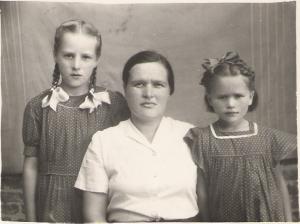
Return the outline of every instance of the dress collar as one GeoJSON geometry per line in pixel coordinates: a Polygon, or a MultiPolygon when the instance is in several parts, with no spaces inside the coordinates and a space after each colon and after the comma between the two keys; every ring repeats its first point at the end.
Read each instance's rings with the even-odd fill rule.
{"type": "Polygon", "coordinates": [[[249,122],[249,129],[248,131],[232,132],[224,132],[218,131],[218,130],[214,128],[213,124],[211,124],[209,125],[211,132],[215,138],[222,139],[230,139],[239,138],[250,137],[258,134],[258,128],[256,123],[254,122],[249,122]]]}
{"type": "MultiPolygon", "coordinates": [[[[79,108],[84,109],[89,109],[89,113],[92,113],[97,107],[103,103],[111,104],[110,98],[108,92],[106,91],[94,93],[94,89],[92,88],[85,98],[85,99],[83,103],[79,105],[79,108]]],[[[51,95],[49,95],[45,96],[42,100],[42,108],[44,108],[48,106],[54,110],[55,111],[56,111],[58,103],[68,101],[70,97],[69,96],[63,89],[62,87],[58,87],[54,88],[54,87],[49,91],[51,91],[51,95]]]]}

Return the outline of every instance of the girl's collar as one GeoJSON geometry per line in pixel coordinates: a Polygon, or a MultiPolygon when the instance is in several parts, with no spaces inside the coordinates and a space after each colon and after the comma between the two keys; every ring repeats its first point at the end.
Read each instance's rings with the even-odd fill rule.
{"type": "Polygon", "coordinates": [[[231,132],[222,132],[215,129],[213,124],[210,124],[210,129],[214,137],[220,139],[229,139],[240,138],[249,137],[257,135],[258,131],[258,128],[256,123],[254,122],[249,122],[249,131],[231,132]],[[221,135],[225,133],[227,134],[225,135],[221,135]]]}
{"type": "MultiPolygon", "coordinates": [[[[92,113],[97,107],[103,103],[111,104],[109,103],[111,103],[109,95],[107,91],[107,90],[100,92],[95,93],[93,88],[92,88],[87,95],[83,103],[79,105],[79,108],[84,109],[89,109],[89,113],[92,113]]],[[[62,87],[52,87],[50,91],[52,92],[50,94],[45,96],[42,100],[42,108],[44,108],[48,106],[54,110],[55,111],[56,111],[58,103],[61,102],[65,102],[69,100],[70,96],[64,91],[62,87]]]]}

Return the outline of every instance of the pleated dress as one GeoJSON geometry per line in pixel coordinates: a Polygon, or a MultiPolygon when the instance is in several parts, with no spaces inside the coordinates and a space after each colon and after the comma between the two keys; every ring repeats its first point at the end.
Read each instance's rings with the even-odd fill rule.
{"type": "Polygon", "coordinates": [[[192,151],[193,158],[198,167],[203,170],[206,182],[206,186],[208,191],[208,202],[210,221],[221,222],[243,222],[248,221],[255,222],[286,221],[286,216],[284,210],[284,198],[289,196],[285,195],[279,180],[281,174],[276,167],[283,158],[297,147],[296,140],[296,136],[273,129],[260,126],[253,122],[249,122],[249,130],[238,132],[220,132],[215,124],[205,128],[197,128],[191,129],[185,137],[186,142],[188,143],[192,151]]]}
{"type": "MultiPolygon", "coordinates": [[[[68,101],[58,103],[56,111],[49,107],[42,108],[42,100],[46,95],[46,91],[30,100],[25,109],[23,124],[23,138],[25,146],[24,155],[38,157],[38,176],[36,192],[36,204],[37,220],[44,222],[71,222],[82,223],[82,199],[81,192],[73,187],[81,165],[82,160],[92,136],[95,132],[118,124],[122,120],[128,119],[129,115],[129,111],[125,99],[120,93],[108,91],[111,104],[103,103],[90,114],[88,109],[82,109],[78,106],[84,102],[86,95],[76,96],[70,96],[68,101]]],[[[103,88],[97,87],[94,93],[106,90],[103,88]]]]}

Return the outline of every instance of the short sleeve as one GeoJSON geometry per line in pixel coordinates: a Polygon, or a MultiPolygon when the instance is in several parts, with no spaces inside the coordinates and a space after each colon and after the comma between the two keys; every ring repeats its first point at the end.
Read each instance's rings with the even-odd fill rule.
{"type": "Polygon", "coordinates": [[[203,140],[202,131],[198,128],[193,128],[191,129],[190,129],[186,135],[185,134],[184,140],[190,148],[192,156],[194,162],[198,167],[204,171],[204,167],[203,148],[203,140]]]}
{"type": "Polygon", "coordinates": [[[297,149],[297,140],[296,135],[291,134],[277,130],[273,129],[271,129],[272,131],[272,149],[271,147],[273,159],[277,162],[279,162],[291,153],[297,149]]]}
{"type": "Polygon", "coordinates": [[[101,142],[101,132],[96,132],[93,136],[82,162],[82,163],[77,179],[75,183],[75,187],[79,189],[84,191],[95,192],[107,193],[108,189],[108,177],[105,168],[103,157],[103,148],[101,142]]]}
{"type": "Polygon", "coordinates": [[[30,101],[26,106],[24,111],[23,120],[23,127],[22,131],[23,141],[25,146],[24,151],[24,155],[27,156],[37,156],[37,151],[39,147],[40,142],[41,128],[41,111],[36,108],[32,105],[35,105],[30,101]]]}
{"type": "Polygon", "coordinates": [[[130,112],[126,101],[123,95],[119,92],[111,92],[110,96],[111,100],[112,112],[113,110],[112,118],[114,125],[116,125],[121,121],[127,120],[130,116],[130,112]]]}

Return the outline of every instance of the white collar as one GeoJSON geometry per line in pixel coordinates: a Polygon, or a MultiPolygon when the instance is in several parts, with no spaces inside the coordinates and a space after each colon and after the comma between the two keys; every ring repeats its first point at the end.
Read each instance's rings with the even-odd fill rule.
{"type": "Polygon", "coordinates": [[[250,137],[256,135],[257,135],[258,131],[257,125],[254,121],[253,124],[253,129],[254,129],[253,133],[246,134],[236,135],[222,136],[218,136],[216,133],[214,128],[212,124],[209,125],[211,131],[214,137],[220,139],[230,139],[239,138],[250,137]]]}

